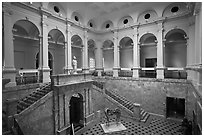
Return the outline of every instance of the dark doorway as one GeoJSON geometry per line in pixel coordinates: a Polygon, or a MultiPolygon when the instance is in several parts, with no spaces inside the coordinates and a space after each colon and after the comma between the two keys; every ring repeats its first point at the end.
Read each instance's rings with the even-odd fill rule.
{"type": "MultiPolygon", "coordinates": [[[[145,61],[145,67],[153,68],[156,67],[157,62],[157,58],[146,58],[145,61]]],[[[145,76],[151,78],[156,78],[156,70],[146,70],[145,72],[145,76]]]]}
{"type": "Polygon", "coordinates": [[[167,117],[171,117],[176,118],[183,119],[185,115],[185,99],[179,98],[167,97],[166,101],[167,103],[166,102],[167,109],[166,107],[167,111],[167,117]]]}
{"type": "Polygon", "coordinates": [[[73,124],[74,126],[74,128],[75,132],[80,129],[84,126],[83,123],[84,125],[83,120],[84,120],[83,111],[83,96],[80,94],[75,94],[71,97],[70,104],[70,109],[69,107],[70,113],[70,125],[73,124]]]}

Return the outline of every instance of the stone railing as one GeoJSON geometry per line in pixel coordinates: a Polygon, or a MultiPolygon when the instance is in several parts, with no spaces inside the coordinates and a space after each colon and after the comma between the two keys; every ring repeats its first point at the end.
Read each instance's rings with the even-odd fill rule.
{"type": "Polygon", "coordinates": [[[91,74],[79,73],[81,74],[70,74],[72,75],[63,74],[55,75],[51,76],[51,80],[53,85],[61,85],[71,83],[79,82],[89,80],[93,79],[92,78],[91,74]]]}

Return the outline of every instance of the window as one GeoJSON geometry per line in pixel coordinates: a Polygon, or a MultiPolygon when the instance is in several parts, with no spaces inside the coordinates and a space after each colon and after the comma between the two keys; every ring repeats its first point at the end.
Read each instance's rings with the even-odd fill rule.
{"type": "Polygon", "coordinates": [[[54,7],[54,11],[57,13],[61,12],[60,11],[59,7],[55,6],[54,7]]]}
{"type": "Polygon", "coordinates": [[[179,9],[178,6],[175,6],[171,8],[171,12],[174,13],[178,12],[179,9]]]}
{"type": "Polygon", "coordinates": [[[146,14],[145,14],[144,18],[147,19],[151,18],[150,17],[150,14],[148,13],[146,14]]]}
{"type": "Polygon", "coordinates": [[[128,22],[128,19],[126,19],[122,22],[125,24],[129,23],[128,22]]]}
{"type": "Polygon", "coordinates": [[[93,24],[91,23],[88,25],[91,27],[93,27],[93,24]]]}
{"type": "Polygon", "coordinates": [[[109,28],[110,26],[110,24],[106,24],[106,28],[109,28]]]}
{"type": "Polygon", "coordinates": [[[79,19],[76,15],[74,18],[75,18],[75,22],[76,20],[78,23],[79,19]]]}

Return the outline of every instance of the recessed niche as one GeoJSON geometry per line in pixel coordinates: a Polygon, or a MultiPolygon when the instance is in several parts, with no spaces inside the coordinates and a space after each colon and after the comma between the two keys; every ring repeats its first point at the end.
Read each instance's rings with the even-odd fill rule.
{"type": "Polygon", "coordinates": [[[55,6],[54,7],[54,11],[58,13],[60,12],[60,11],[59,7],[55,6]]]}
{"type": "Polygon", "coordinates": [[[150,17],[150,14],[148,13],[146,14],[145,14],[144,18],[147,19],[151,18],[150,17]]]}
{"type": "Polygon", "coordinates": [[[93,27],[93,24],[91,23],[88,24],[90,25],[88,26],[93,27]]]}
{"type": "Polygon", "coordinates": [[[75,21],[77,21],[78,23],[79,19],[77,16],[76,16],[74,17],[75,21]]]}
{"type": "Polygon", "coordinates": [[[171,8],[171,12],[174,13],[178,12],[179,8],[178,6],[175,6],[171,8]]]}
{"type": "Polygon", "coordinates": [[[126,19],[122,22],[125,24],[129,23],[128,22],[128,19],[126,19]]]}
{"type": "Polygon", "coordinates": [[[109,28],[110,26],[110,24],[106,24],[106,28],[109,28]]]}

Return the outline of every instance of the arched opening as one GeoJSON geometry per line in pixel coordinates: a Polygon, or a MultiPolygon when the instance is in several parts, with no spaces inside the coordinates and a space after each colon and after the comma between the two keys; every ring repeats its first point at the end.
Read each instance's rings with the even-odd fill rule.
{"type": "Polygon", "coordinates": [[[149,33],[148,33],[144,35],[140,38],[140,67],[142,67],[142,70],[140,72],[140,77],[156,78],[156,72],[155,68],[157,64],[157,42],[156,38],[153,34],[149,33]]]}
{"type": "Polygon", "coordinates": [[[70,115],[69,114],[70,118],[69,116],[70,120],[70,125],[73,124],[75,129],[78,129],[83,127],[84,125],[84,119],[83,104],[83,97],[82,95],[78,93],[79,94],[73,94],[70,100],[69,105],[70,103],[69,107],[69,111],[70,115]]]}
{"type": "Polygon", "coordinates": [[[103,65],[105,73],[105,75],[109,75],[112,76],[113,74],[112,70],[114,62],[114,53],[113,55],[114,43],[110,40],[106,40],[105,42],[104,40],[103,47],[103,65]]]}
{"type": "Polygon", "coordinates": [[[131,69],[133,66],[133,40],[129,37],[125,37],[121,39],[119,43],[120,47],[120,65],[121,69],[119,77],[120,76],[127,76],[131,77],[132,76],[131,69]]]}
{"type": "Polygon", "coordinates": [[[164,52],[165,54],[164,59],[164,63],[167,68],[167,70],[165,70],[165,78],[179,78],[186,79],[187,77],[187,75],[184,69],[186,67],[187,63],[187,47],[186,43],[187,43],[186,39],[187,35],[186,34],[183,30],[179,29],[175,29],[168,32],[165,37],[166,41],[165,42],[165,48],[164,52]]]}
{"type": "Polygon", "coordinates": [[[92,39],[88,41],[88,63],[90,70],[95,70],[95,63],[96,65],[95,58],[95,44],[94,39],[93,41],[92,39]]]}
{"type": "Polygon", "coordinates": [[[38,74],[37,76],[38,71],[35,66],[35,56],[38,51],[39,53],[39,31],[35,24],[27,20],[18,20],[14,25],[12,30],[14,39],[13,38],[14,50],[14,64],[19,76],[17,74],[16,81],[17,85],[22,84],[24,84],[19,81],[24,81],[24,83],[36,83],[38,78],[38,74]],[[22,76],[23,78],[25,80],[22,80],[22,76]]]}
{"type": "MultiPolygon", "coordinates": [[[[48,53],[48,65],[51,70],[50,73],[51,76],[53,73],[53,57],[51,53],[49,51],[48,53]]],[[[40,68],[39,67],[39,51],[36,55],[36,60],[35,65],[36,63],[36,69],[40,68]]]]}
{"type": "Polygon", "coordinates": [[[75,36],[72,36],[71,40],[72,50],[72,60],[75,56],[77,63],[77,70],[80,71],[82,70],[82,62],[83,64],[82,59],[83,61],[82,53],[83,45],[82,45],[83,43],[81,37],[77,35],[73,35],[75,36]]]}
{"type": "Polygon", "coordinates": [[[64,49],[65,45],[65,39],[63,33],[57,29],[52,29],[48,34],[48,41],[49,47],[48,47],[50,54],[49,52],[49,56],[51,56],[51,52],[53,56],[54,54],[54,58],[55,60],[50,61],[50,57],[49,58],[49,62],[47,63],[52,64],[52,74],[63,74],[64,70],[63,69],[65,65],[65,53],[64,49]]]}

